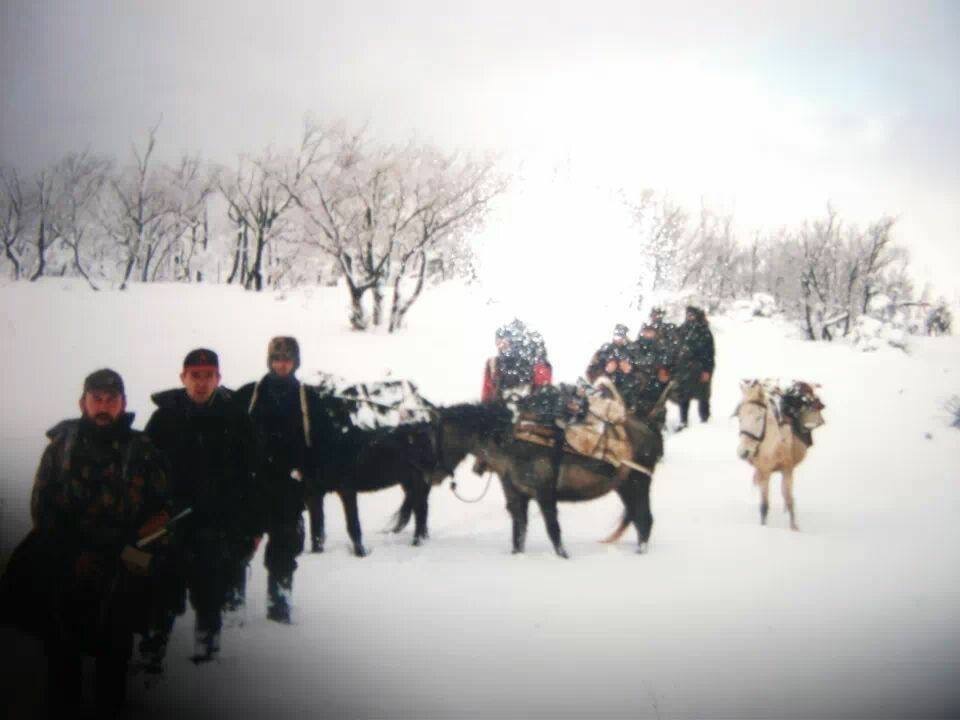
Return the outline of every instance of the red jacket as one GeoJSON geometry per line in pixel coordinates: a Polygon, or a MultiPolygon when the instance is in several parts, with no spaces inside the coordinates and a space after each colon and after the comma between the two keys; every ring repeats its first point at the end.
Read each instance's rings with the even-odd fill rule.
{"type": "MultiPolygon", "coordinates": [[[[497,377],[496,358],[489,358],[485,364],[481,398],[481,402],[487,403],[499,400],[499,378],[497,377]]],[[[552,367],[548,361],[540,361],[534,366],[530,380],[532,391],[552,383],[552,367]]]]}

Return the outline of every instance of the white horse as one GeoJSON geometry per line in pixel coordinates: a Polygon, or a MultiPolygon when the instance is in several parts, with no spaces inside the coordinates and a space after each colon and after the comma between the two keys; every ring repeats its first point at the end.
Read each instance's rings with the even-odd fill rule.
{"type": "Polygon", "coordinates": [[[737,455],[754,467],[754,481],[761,493],[760,515],[762,524],[766,524],[769,507],[769,481],[772,473],[780,471],[782,478],[781,487],[785,508],[790,513],[790,528],[798,531],[793,496],[793,470],[805,457],[812,442],[812,430],[824,423],[821,412],[824,407],[808,383],[796,382],[785,392],[774,386],[766,386],[758,380],[745,380],[741,382],[742,399],[734,414],[738,417],[740,437],[737,455]]]}

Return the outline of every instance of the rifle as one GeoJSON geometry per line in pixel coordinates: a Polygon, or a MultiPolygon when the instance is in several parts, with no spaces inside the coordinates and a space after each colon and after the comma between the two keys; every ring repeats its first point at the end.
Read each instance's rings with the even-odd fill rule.
{"type": "MultiPolygon", "coordinates": [[[[192,507],[188,507],[173,517],[158,530],[138,540],[133,546],[138,550],[142,550],[173,531],[179,522],[192,513],[192,507]]],[[[104,596],[100,606],[99,623],[101,628],[105,627],[107,618],[108,609],[114,596],[118,590],[123,576],[122,568],[123,562],[121,553],[120,564],[107,592],[104,596]]]]}
{"type": "Polygon", "coordinates": [[[192,508],[188,507],[173,517],[160,529],[138,540],[134,546],[138,549],[142,549],[173,531],[175,525],[187,516],[192,513],[192,508]]]}

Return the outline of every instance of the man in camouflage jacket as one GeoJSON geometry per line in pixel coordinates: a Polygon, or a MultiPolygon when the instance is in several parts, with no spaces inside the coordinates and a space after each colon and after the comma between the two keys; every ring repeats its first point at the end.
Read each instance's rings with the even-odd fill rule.
{"type": "Polygon", "coordinates": [[[157,543],[142,550],[134,546],[139,538],[163,526],[169,517],[168,486],[164,460],[146,436],[130,428],[134,416],[126,411],[123,381],[117,373],[105,368],[86,377],[80,402],[82,418],[61,422],[47,433],[50,439],[35,477],[31,501],[36,551],[33,561],[42,565],[50,584],[43,593],[51,624],[45,635],[48,664],[50,716],[61,717],[81,704],[81,653],[93,654],[96,660],[96,701],[100,714],[113,716],[125,700],[126,676],[134,631],[140,629],[148,613],[150,576],[158,572],[157,543]]]}

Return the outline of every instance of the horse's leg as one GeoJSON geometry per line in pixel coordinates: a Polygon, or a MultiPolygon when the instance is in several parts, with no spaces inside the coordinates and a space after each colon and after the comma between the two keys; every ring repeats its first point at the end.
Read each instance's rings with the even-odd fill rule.
{"type": "Polygon", "coordinates": [[[413,508],[413,500],[407,487],[404,487],[404,498],[399,510],[393,515],[394,524],[390,532],[397,533],[402,531],[409,522],[413,508]]]}
{"type": "Polygon", "coordinates": [[[519,554],[524,552],[528,521],[528,513],[529,497],[516,490],[507,478],[501,477],[501,482],[507,502],[506,507],[512,518],[512,524],[513,554],[519,554]]]}
{"type": "Polygon", "coordinates": [[[610,535],[600,542],[610,544],[618,541],[631,523],[635,524],[636,514],[636,490],[632,481],[629,479],[620,484],[617,488],[616,491],[624,505],[624,512],[618,525],[610,535]]]}
{"type": "Polygon", "coordinates": [[[363,557],[368,553],[362,544],[361,532],[356,491],[345,489],[341,489],[337,491],[340,497],[344,510],[348,534],[352,541],[354,546],[354,552],[357,557],[363,557]]]}
{"type": "Polygon", "coordinates": [[[558,514],[555,488],[551,487],[537,491],[536,499],[544,519],[548,535],[553,545],[556,552],[560,557],[565,558],[569,557],[562,544],[560,527],[558,519],[558,514]]]}
{"type": "Polygon", "coordinates": [[[761,524],[766,526],[767,517],[769,509],[769,486],[770,474],[762,472],[759,469],[755,471],[754,481],[760,490],[761,498],[760,508],[761,524]]]}
{"type": "Polygon", "coordinates": [[[322,491],[317,491],[312,493],[307,499],[307,506],[310,523],[311,552],[316,553],[322,553],[324,549],[325,535],[325,521],[323,504],[325,493],[322,491]]]}
{"type": "Polygon", "coordinates": [[[795,531],[799,529],[796,522],[793,493],[793,468],[783,470],[782,474],[781,489],[785,506],[785,510],[790,513],[790,528],[795,531]]]}
{"type": "Polygon", "coordinates": [[[427,520],[428,514],[428,496],[430,491],[430,487],[425,478],[416,474],[413,479],[415,489],[411,493],[414,497],[414,504],[415,526],[413,545],[416,546],[420,545],[422,541],[428,538],[427,520]]]}
{"type": "Polygon", "coordinates": [[[642,553],[646,551],[653,524],[653,518],[650,506],[650,488],[653,480],[647,473],[631,472],[631,478],[635,478],[636,497],[634,521],[638,537],[638,552],[642,553]]]}

